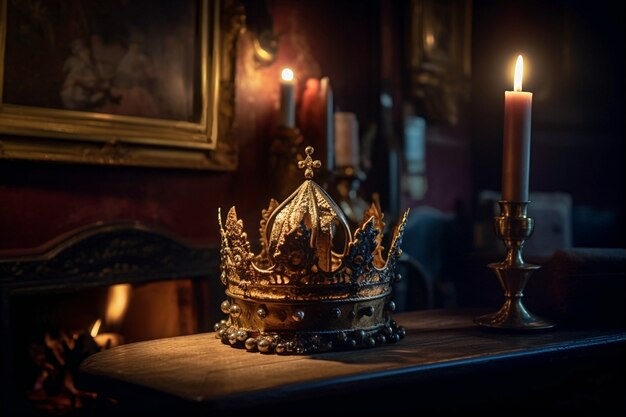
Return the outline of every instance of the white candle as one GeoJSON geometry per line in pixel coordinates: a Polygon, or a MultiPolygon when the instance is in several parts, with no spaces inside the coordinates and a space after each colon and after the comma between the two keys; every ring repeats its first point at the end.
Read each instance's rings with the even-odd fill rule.
{"type": "Polygon", "coordinates": [[[522,91],[523,59],[521,55],[517,58],[514,81],[514,91],[505,91],[504,132],[502,174],[502,199],[506,201],[523,202],[528,201],[529,167],[530,154],[531,124],[532,93],[522,91]]]}
{"type": "Polygon", "coordinates": [[[281,71],[280,94],[280,125],[291,128],[295,127],[295,92],[294,73],[290,68],[286,68],[281,71]]]}
{"type": "Polygon", "coordinates": [[[334,114],[335,158],[335,162],[338,167],[348,167],[359,168],[359,159],[358,122],[355,114],[350,112],[337,112],[334,114]]]}

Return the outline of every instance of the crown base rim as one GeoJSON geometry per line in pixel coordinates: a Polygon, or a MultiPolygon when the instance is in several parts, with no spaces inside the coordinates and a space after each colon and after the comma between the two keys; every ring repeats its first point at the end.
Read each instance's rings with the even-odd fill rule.
{"type": "Polygon", "coordinates": [[[337,331],[355,329],[365,329],[377,326],[387,321],[389,316],[395,309],[395,303],[389,301],[390,291],[382,294],[368,298],[354,298],[339,300],[305,301],[296,301],[284,300],[280,302],[268,301],[262,299],[244,298],[229,295],[227,300],[222,305],[223,312],[229,315],[228,321],[236,330],[241,329],[248,331],[252,330],[260,332],[298,332],[321,331],[337,331]]]}
{"type": "Polygon", "coordinates": [[[389,300],[390,292],[366,299],[358,298],[317,302],[285,301],[280,303],[230,296],[222,304],[222,311],[229,314],[228,318],[215,324],[216,337],[230,345],[263,352],[271,351],[288,354],[309,353],[372,347],[398,341],[404,336],[405,330],[392,319],[391,314],[395,309],[395,303],[389,300]]]}
{"type": "Polygon", "coordinates": [[[238,329],[235,338],[231,337],[229,331],[234,326],[224,326],[215,332],[215,337],[234,348],[244,349],[250,352],[258,352],[266,354],[292,355],[297,354],[310,354],[371,348],[396,343],[405,337],[406,331],[404,327],[399,325],[390,317],[385,322],[369,329],[354,329],[330,331],[259,332],[253,333],[238,329]]]}

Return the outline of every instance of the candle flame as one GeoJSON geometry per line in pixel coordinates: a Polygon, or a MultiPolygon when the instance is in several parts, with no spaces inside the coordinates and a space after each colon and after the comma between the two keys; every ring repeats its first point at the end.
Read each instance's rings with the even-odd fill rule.
{"type": "Polygon", "coordinates": [[[293,81],[294,77],[294,72],[289,68],[284,68],[281,73],[281,76],[282,80],[287,81],[293,81]]]}
{"type": "Polygon", "coordinates": [[[100,327],[101,327],[101,319],[97,319],[93,324],[90,331],[90,335],[95,338],[98,335],[100,327]]]}
{"type": "Polygon", "coordinates": [[[514,78],[514,91],[522,91],[523,66],[523,60],[522,55],[519,55],[516,62],[514,78]]]}

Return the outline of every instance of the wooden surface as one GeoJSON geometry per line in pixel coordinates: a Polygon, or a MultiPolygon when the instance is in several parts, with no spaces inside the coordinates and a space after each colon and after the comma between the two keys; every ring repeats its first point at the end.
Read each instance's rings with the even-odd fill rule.
{"type": "MultiPolygon", "coordinates": [[[[407,328],[407,337],[398,343],[370,349],[299,356],[266,355],[233,348],[223,344],[210,333],[156,340],[120,346],[91,356],[82,364],[79,382],[82,389],[100,392],[133,402],[138,407],[137,401],[147,401],[154,405],[166,401],[204,413],[213,410],[243,410],[247,407],[270,407],[300,400],[315,403],[316,398],[330,398],[340,392],[359,399],[359,390],[364,394],[373,388],[380,396],[386,387],[429,386],[451,380],[465,379],[471,388],[472,378],[482,375],[485,379],[473,381],[497,389],[501,371],[508,366],[511,372],[501,382],[512,386],[510,381],[521,378],[535,379],[527,382],[540,386],[544,376],[533,373],[524,377],[524,370],[540,357],[546,360],[538,366],[547,372],[561,359],[577,362],[594,356],[607,357],[617,351],[617,356],[623,356],[626,333],[623,329],[603,330],[573,330],[559,329],[538,333],[500,333],[476,327],[472,321],[476,314],[441,310],[429,310],[395,315],[396,320],[407,328]]],[[[357,409],[369,402],[367,396],[362,403],[350,407],[357,409]]],[[[566,363],[567,369],[572,369],[572,363],[566,363]]],[[[421,403],[427,403],[429,398],[422,398],[421,403]]]]}

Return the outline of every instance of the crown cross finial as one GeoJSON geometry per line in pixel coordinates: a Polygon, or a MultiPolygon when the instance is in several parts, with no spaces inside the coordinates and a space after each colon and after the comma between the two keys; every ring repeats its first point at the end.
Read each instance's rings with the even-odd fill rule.
{"type": "Polygon", "coordinates": [[[313,168],[319,169],[321,166],[321,160],[313,160],[311,156],[314,152],[314,148],[310,146],[306,146],[305,152],[307,155],[305,159],[298,162],[298,166],[300,169],[305,168],[305,179],[312,179],[314,175],[313,168]]]}

